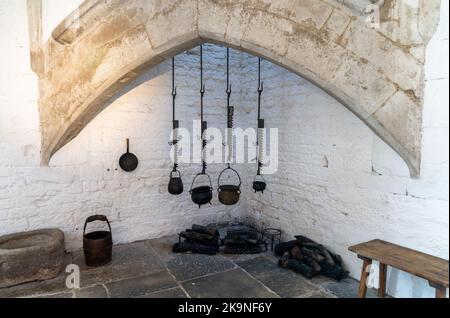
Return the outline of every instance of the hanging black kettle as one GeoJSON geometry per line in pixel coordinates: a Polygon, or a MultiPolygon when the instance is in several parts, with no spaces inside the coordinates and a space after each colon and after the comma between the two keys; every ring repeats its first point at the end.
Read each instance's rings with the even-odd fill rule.
{"type": "Polygon", "coordinates": [[[211,179],[207,174],[202,172],[196,175],[191,186],[190,192],[192,201],[199,206],[199,209],[202,205],[209,204],[210,204],[213,197],[213,191],[211,179]],[[200,186],[194,187],[194,185],[197,179],[202,176],[206,176],[209,180],[209,186],[200,186]]]}
{"type": "Polygon", "coordinates": [[[256,175],[253,182],[253,188],[255,192],[255,193],[260,192],[264,193],[265,190],[267,185],[262,175],[256,175]]]}
{"type": "Polygon", "coordinates": [[[170,175],[170,180],[168,186],[168,192],[173,195],[178,195],[182,193],[183,193],[184,189],[183,183],[181,177],[181,173],[178,171],[172,171],[170,175]],[[175,176],[176,172],[179,175],[175,176]]]}
{"type": "Polygon", "coordinates": [[[239,200],[241,192],[241,183],[242,185],[241,179],[239,173],[228,165],[228,167],[223,170],[220,174],[219,176],[218,183],[219,201],[223,204],[228,206],[237,204],[239,200]],[[221,179],[223,174],[228,170],[234,172],[236,176],[237,176],[239,180],[239,184],[238,185],[228,184],[221,184],[221,179]]]}

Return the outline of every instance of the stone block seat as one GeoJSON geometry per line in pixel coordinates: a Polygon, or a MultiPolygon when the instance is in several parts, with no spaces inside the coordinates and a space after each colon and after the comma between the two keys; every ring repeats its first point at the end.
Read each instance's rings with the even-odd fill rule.
{"type": "Polygon", "coordinates": [[[64,262],[64,235],[62,231],[55,229],[47,229],[13,234],[0,237],[0,288],[12,286],[28,282],[46,280],[54,278],[61,272],[64,262]]]}

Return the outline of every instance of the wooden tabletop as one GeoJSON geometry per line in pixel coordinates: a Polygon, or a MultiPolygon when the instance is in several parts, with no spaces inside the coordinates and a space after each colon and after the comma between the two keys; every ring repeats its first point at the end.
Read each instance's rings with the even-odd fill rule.
{"type": "Polygon", "coordinates": [[[449,261],[404,247],[381,240],[375,240],[349,247],[349,250],[357,254],[361,257],[370,259],[404,271],[425,279],[428,280],[431,285],[441,286],[447,288],[449,287],[449,261]]]}

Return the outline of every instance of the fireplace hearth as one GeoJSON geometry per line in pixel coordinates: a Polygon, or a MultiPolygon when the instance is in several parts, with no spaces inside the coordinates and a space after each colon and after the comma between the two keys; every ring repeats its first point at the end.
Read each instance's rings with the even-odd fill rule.
{"type": "Polygon", "coordinates": [[[258,254],[268,251],[267,237],[261,232],[250,226],[241,224],[237,224],[219,229],[216,225],[204,226],[194,224],[191,228],[181,232],[178,235],[179,239],[178,243],[174,244],[173,249],[173,253],[194,253],[199,254],[214,255],[220,252],[227,254],[258,254]],[[220,233],[222,231],[222,239],[220,233]]]}

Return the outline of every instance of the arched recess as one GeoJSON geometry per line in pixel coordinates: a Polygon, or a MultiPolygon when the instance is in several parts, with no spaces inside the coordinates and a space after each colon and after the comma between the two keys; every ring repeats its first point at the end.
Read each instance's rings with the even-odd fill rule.
{"type": "MultiPolygon", "coordinates": [[[[147,68],[204,42],[212,42],[233,47],[267,59],[311,81],[337,99],[364,122],[405,160],[413,176],[418,176],[420,165],[422,108],[423,58],[419,52],[424,49],[430,35],[418,40],[412,36],[389,38],[391,31],[369,28],[360,16],[336,0],[163,0],[87,0],[53,32],[53,37],[44,45],[40,77],[40,99],[39,104],[42,135],[42,164],[47,165],[54,153],[75,137],[103,108],[115,93],[147,68]]],[[[418,27],[434,27],[437,19],[414,20],[418,27]]],[[[390,6],[397,1],[388,1],[390,6]]],[[[437,4],[437,0],[427,2],[437,4]]]]}

